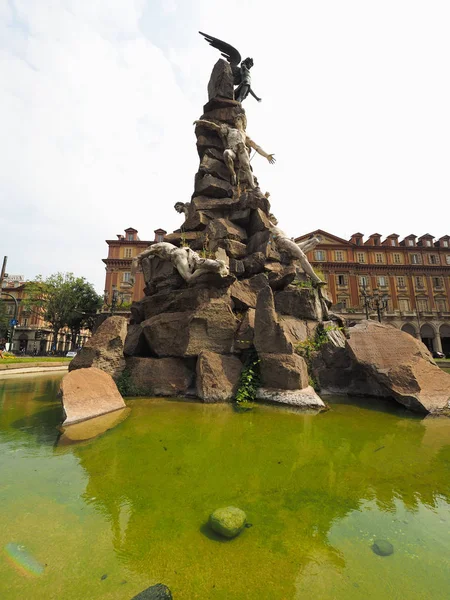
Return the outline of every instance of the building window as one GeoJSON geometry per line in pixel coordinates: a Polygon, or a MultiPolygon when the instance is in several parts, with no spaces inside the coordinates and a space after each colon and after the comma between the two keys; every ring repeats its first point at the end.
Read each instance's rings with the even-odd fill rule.
{"type": "Polygon", "coordinates": [[[443,281],[442,277],[432,277],[432,281],[434,289],[435,288],[443,288],[443,281]]]}
{"type": "Polygon", "coordinates": [[[133,241],[134,239],[134,235],[131,233],[130,232],[127,236],[127,240],[129,241],[133,241]]]}
{"type": "Polygon", "coordinates": [[[380,244],[380,239],[378,238],[374,238],[374,244],[375,246],[379,246],[380,244]]]}
{"type": "Polygon", "coordinates": [[[124,272],[123,274],[122,281],[125,282],[130,282],[131,274],[130,272],[124,272]]]}
{"type": "Polygon", "coordinates": [[[393,262],[396,264],[401,264],[401,255],[397,253],[396,253],[394,254],[393,255],[393,262]]]}
{"type": "Polygon", "coordinates": [[[391,239],[391,246],[396,246],[396,241],[395,239],[391,239]]]}
{"type": "Polygon", "coordinates": [[[409,312],[410,310],[410,303],[409,299],[399,299],[399,308],[401,312],[409,312]]]}
{"type": "Polygon", "coordinates": [[[356,245],[361,246],[361,238],[357,237],[359,238],[356,238],[356,245]]]}
{"type": "Polygon", "coordinates": [[[417,276],[413,279],[415,279],[415,287],[419,289],[423,289],[424,287],[423,280],[422,276],[417,276]]]}
{"type": "Polygon", "coordinates": [[[344,260],[344,255],[343,251],[335,251],[335,261],[343,262],[344,260]]]}
{"type": "Polygon", "coordinates": [[[398,276],[397,279],[397,287],[400,288],[404,288],[406,287],[405,278],[402,276],[398,276]]]}
{"type": "Polygon", "coordinates": [[[444,240],[442,242],[443,247],[448,247],[448,241],[444,240]]]}
{"type": "Polygon", "coordinates": [[[411,254],[410,256],[411,264],[421,264],[421,256],[418,254],[411,254]]]}
{"type": "Polygon", "coordinates": [[[124,258],[131,258],[132,256],[132,249],[130,248],[125,248],[124,251],[124,258]]]}
{"type": "Polygon", "coordinates": [[[379,263],[377,264],[383,263],[383,254],[381,253],[375,253],[376,263],[379,263]]]}
{"type": "Polygon", "coordinates": [[[407,245],[411,247],[414,246],[414,241],[412,239],[408,239],[410,240],[407,240],[407,245]]]}
{"type": "Polygon", "coordinates": [[[336,276],[337,286],[340,287],[345,287],[347,284],[347,275],[341,274],[337,275],[336,276]]]}
{"type": "Polygon", "coordinates": [[[434,265],[439,264],[439,258],[438,256],[433,254],[434,255],[429,255],[429,263],[434,265]]]}
{"type": "Polygon", "coordinates": [[[388,278],[384,276],[380,276],[377,278],[378,286],[378,287],[385,288],[388,286],[387,279],[388,278]]]}
{"type": "Polygon", "coordinates": [[[321,250],[316,250],[314,254],[316,262],[317,261],[325,261],[325,251],[321,250]]]}
{"type": "Polygon", "coordinates": [[[436,306],[437,310],[440,312],[447,312],[447,301],[443,298],[437,298],[436,300],[435,298],[436,306]]]}
{"type": "Polygon", "coordinates": [[[361,275],[363,276],[359,276],[359,283],[360,287],[365,288],[363,287],[368,288],[370,284],[369,276],[365,275],[361,275]]]}
{"type": "Polygon", "coordinates": [[[164,241],[164,234],[159,233],[155,235],[156,242],[159,243],[164,241]]]}
{"type": "Polygon", "coordinates": [[[428,305],[428,300],[426,299],[418,299],[417,302],[418,310],[421,312],[428,312],[429,308],[428,305]]]}
{"type": "Polygon", "coordinates": [[[450,254],[448,255],[446,255],[446,264],[449,265],[450,265],[450,254]]]}
{"type": "Polygon", "coordinates": [[[359,252],[357,254],[357,262],[361,263],[365,263],[366,261],[365,253],[359,252]]]}
{"type": "Polygon", "coordinates": [[[425,246],[430,247],[431,245],[431,241],[429,240],[425,240],[425,246]]]}

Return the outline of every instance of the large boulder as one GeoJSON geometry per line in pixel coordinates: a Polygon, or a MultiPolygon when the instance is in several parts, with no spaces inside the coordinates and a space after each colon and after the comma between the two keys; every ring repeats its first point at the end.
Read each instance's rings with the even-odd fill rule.
{"type": "Polygon", "coordinates": [[[95,333],[86,343],[82,349],[73,360],[69,363],[69,371],[73,371],[77,369],[85,369],[91,367],[95,367],[109,373],[112,377],[117,378],[125,367],[125,363],[123,353],[125,340],[127,335],[127,321],[124,317],[118,316],[112,316],[105,320],[100,326],[95,333]]]}
{"type": "Polygon", "coordinates": [[[226,239],[241,241],[246,239],[247,235],[245,229],[225,218],[221,218],[210,221],[206,230],[205,233],[209,240],[226,239]]]}
{"type": "Polygon", "coordinates": [[[351,358],[368,376],[372,378],[400,403],[410,409],[425,413],[443,413],[450,412],[450,375],[441,370],[434,362],[429,352],[423,343],[410,335],[391,326],[381,324],[374,321],[364,321],[349,329],[350,336],[347,343],[351,358]]]}
{"type": "Polygon", "coordinates": [[[302,410],[309,409],[316,411],[323,410],[327,408],[323,400],[319,397],[311,386],[298,390],[286,390],[267,388],[259,388],[256,395],[257,399],[265,401],[294,406],[302,410]]]}
{"type": "Polygon", "coordinates": [[[192,206],[195,210],[214,211],[218,211],[231,210],[239,206],[239,198],[233,197],[229,197],[215,198],[199,195],[192,198],[192,206]]]}
{"type": "Polygon", "coordinates": [[[125,356],[147,356],[149,352],[144,333],[141,324],[132,324],[128,326],[128,331],[123,350],[125,356]]]}
{"type": "Polygon", "coordinates": [[[257,297],[260,291],[267,286],[268,282],[267,278],[264,274],[260,274],[247,279],[236,280],[230,288],[230,295],[237,310],[246,310],[249,308],[256,308],[257,297]]]}
{"type": "Polygon", "coordinates": [[[286,390],[297,390],[305,388],[309,385],[308,371],[304,359],[296,354],[275,354],[259,353],[260,364],[261,382],[262,387],[267,388],[286,390]]]}
{"type": "Polygon", "coordinates": [[[300,319],[321,321],[323,317],[321,305],[317,289],[309,287],[291,288],[280,291],[275,294],[275,307],[277,312],[286,315],[293,316],[300,319]]]}
{"type": "Polygon", "coordinates": [[[236,335],[235,347],[240,350],[248,349],[253,346],[254,335],[255,315],[255,309],[248,309],[243,318],[236,335]]]}
{"type": "Polygon", "coordinates": [[[192,387],[194,379],[194,373],[188,366],[184,360],[180,358],[147,358],[129,357],[126,362],[126,366],[130,376],[130,382],[132,387],[139,395],[158,396],[169,396],[184,395],[192,387]]]}
{"type": "Polygon", "coordinates": [[[278,321],[277,315],[275,310],[273,292],[268,285],[260,291],[257,300],[255,319],[254,336],[254,345],[258,353],[283,354],[293,354],[294,349],[292,343],[288,338],[282,326],[278,321]]]}
{"type": "Polygon", "coordinates": [[[230,181],[230,173],[228,169],[225,164],[221,161],[217,159],[212,157],[205,153],[201,161],[199,168],[200,172],[213,176],[228,182],[230,181]]]}
{"type": "Polygon", "coordinates": [[[218,298],[225,295],[226,291],[215,288],[208,289],[195,286],[174,290],[170,290],[151,295],[141,300],[140,303],[144,317],[143,321],[163,313],[188,312],[194,311],[200,306],[206,303],[211,299],[218,298]]]}
{"type": "Polygon", "coordinates": [[[197,395],[206,403],[232,401],[238,388],[240,374],[242,369],[242,363],[237,357],[221,355],[213,352],[206,351],[202,351],[199,355],[197,362],[197,395]]]}
{"type": "Polygon", "coordinates": [[[232,185],[228,182],[208,174],[206,174],[202,177],[196,177],[195,184],[195,196],[210,196],[217,198],[232,197],[232,185]]]}
{"type": "Polygon", "coordinates": [[[213,299],[209,302],[201,306],[196,310],[190,313],[177,312],[173,313],[163,313],[144,321],[142,325],[149,347],[153,354],[161,357],[168,356],[182,357],[187,356],[197,356],[203,350],[207,350],[221,354],[231,354],[234,349],[234,337],[238,322],[232,312],[229,301],[213,299]]]}
{"type": "Polygon", "coordinates": [[[230,63],[222,59],[219,59],[214,66],[210,78],[208,85],[208,97],[210,101],[218,96],[227,98],[234,99],[234,90],[233,75],[230,63]]]}
{"type": "Polygon", "coordinates": [[[117,410],[125,408],[125,404],[111,375],[95,367],[81,368],[70,372],[63,377],[60,387],[60,395],[65,415],[64,425],[75,423],[117,410]]]}

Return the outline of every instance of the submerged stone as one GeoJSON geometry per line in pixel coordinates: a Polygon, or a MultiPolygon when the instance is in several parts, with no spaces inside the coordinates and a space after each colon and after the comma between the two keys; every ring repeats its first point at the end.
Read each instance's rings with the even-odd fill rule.
{"type": "Polygon", "coordinates": [[[376,540],[371,547],[374,553],[380,556],[388,556],[392,554],[393,554],[394,550],[393,545],[389,542],[385,540],[376,540]]]}
{"type": "Polygon", "coordinates": [[[219,508],[212,513],[209,518],[209,526],[217,533],[228,538],[234,538],[240,533],[245,526],[246,522],[246,513],[237,507],[230,506],[223,508],[219,508]]]}
{"type": "Polygon", "coordinates": [[[157,584],[144,590],[132,598],[131,600],[172,600],[172,595],[168,587],[163,584],[157,584]]]}

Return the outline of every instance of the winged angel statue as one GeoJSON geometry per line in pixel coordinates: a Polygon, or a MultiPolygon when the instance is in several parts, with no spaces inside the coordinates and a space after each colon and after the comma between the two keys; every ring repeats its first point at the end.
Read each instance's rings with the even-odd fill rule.
{"type": "Polygon", "coordinates": [[[249,93],[260,103],[261,99],[254,92],[251,87],[251,79],[250,70],[254,63],[252,58],[247,58],[241,62],[241,56],[238,50],[229,44],[223,41],[202,32],[199,32],[211,46],[219,50],[224,58],[230,63],[234,79],[234,85],[238,87],[235,90],[235,99],[240,102],[246,99],[249,93]]]}

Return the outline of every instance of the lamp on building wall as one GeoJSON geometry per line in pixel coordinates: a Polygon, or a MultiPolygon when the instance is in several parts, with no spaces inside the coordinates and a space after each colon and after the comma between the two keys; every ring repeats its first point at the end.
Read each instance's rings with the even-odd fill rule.
{"type": "Polygon", "coordinates": [[[378,289],[376,287],[373,291],[373,295],[369,295],[366,289],[365,281],[363,281],[363,285],[360,291],[361,295],[363,299],[363,305],[365,309],[366,319],[369,319],[369,310],[378,312],[377,313],[378,320],[381,324],[381,318],[382,314],[386,309],[388,305],[388,296],[385,294],[381,295],[378,289]]]}

